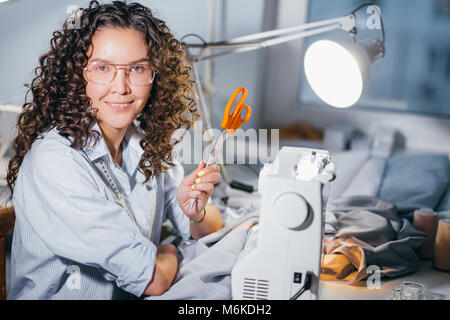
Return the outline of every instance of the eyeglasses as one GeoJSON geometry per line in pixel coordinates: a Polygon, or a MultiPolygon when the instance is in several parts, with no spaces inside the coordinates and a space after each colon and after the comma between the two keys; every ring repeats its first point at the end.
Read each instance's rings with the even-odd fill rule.
{"type": "Polygon", "coordinates": [[[147,85],[151,84],[154,80],[156,72],[152,68],[149,64],[144,63],[140,63],[131,65],[121,64],[115,64],[100,62],[95,61],[90,63],[85,67],[83,69],[88,80],[94,83],[104,85],[111,83],[114,80],[119,69],[124,69],[126,73],[127,77],[132,85],[141,86],[147,85]]]}

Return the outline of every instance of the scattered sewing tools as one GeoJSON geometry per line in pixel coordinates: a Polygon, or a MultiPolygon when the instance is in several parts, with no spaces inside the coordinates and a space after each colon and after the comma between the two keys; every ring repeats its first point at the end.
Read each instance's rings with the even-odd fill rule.
{"type": "MultiPolygon", "coordinates": [[[[243,104],[247,96],[247,89],[240,87],[242,88],[237,88],[229,100],[227,104],[224,112],[224,116],[223,120],[221,124],[222,129],[219,135],[215,140],[212,150],[210,154],[207,162],[205,168],[211,164],[215,161],[217,151],[219,150],[227,136],[233,136],[243,123],[247,122],[251,116],[251,108],[247,105],[243,104]],[[242,93],[240,98],[232,113],[230,115],[230,110],[232,105],[236,99],[239,93],[242,93]],[[246,110],[245,117],[242,117],[242,110],[246,110]]],[[[196,199],[192,199],[189,206],[188,212],[190,212],[196,201],[196,199]]]]}

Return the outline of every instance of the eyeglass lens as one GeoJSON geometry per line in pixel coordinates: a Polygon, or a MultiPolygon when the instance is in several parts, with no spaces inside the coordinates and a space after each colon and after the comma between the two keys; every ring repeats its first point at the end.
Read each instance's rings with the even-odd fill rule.
{"type": "MultiPolygon", "coordinates": [[[[108,84],[113,81],[116,75],[118,67],[114,65],[105,63],[91,63],[86,68],[86,74],[89,81],[100,84],[108,84]]],[[[147,85],[153,82],[154,78],[154,72],[150,65],[146,64],[135,64],[135,65],[124,67],[126,68],[120,67],[126,70],[128,78],[131,84],[138,85],[147,85]]]]}

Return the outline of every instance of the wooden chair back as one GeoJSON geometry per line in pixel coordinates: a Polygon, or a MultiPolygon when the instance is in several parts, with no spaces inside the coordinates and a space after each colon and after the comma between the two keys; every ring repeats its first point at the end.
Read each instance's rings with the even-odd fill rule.
{"type": "Polygon", "coordinates": [[[0,300],[6,300],[6,236],[13,233],[15,220],[15,215],[13,207],[9,207],[5,208],[0,208],[0,300]]]}

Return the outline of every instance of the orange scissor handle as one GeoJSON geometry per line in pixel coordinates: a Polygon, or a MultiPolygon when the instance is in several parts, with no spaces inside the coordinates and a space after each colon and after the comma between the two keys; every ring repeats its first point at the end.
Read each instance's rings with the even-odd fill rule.
{"type": "Polygon", "coordinates": [[[244,88],[237,88],[229,100],[226,106],[224,114],[224,118],[221,125],[224,129],[226,129],[232,136],[238,128],[244,123],[250,119],[251,115],[251,108],[247,105],[242,105],[247,95],[247,90],[244,88]],[[230,116],[230,111],[231,107],[237,96],[241,92],[243,92],[236,106],[230,116]],[[245,108],[246,114],[244,118],[241,117],[242,112],[245,108]]]}

